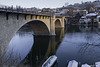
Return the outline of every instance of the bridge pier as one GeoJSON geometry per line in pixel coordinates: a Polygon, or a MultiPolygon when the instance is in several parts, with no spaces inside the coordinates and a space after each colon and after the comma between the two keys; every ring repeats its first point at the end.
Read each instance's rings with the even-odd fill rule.
{"type": "Polygon", "coordinates": [[[50,20],[51,20],[50,23],[50,35],[56,35],[55,32],[55,15],[53,15],[50,20]]]}
{"type": "Polygon", "coordinates": [[[65,17],[63,16],[61,20],[62,25],[60,26],[63,28],[64,28],[64,24],[65,20],[64,22],[65,17]]]}

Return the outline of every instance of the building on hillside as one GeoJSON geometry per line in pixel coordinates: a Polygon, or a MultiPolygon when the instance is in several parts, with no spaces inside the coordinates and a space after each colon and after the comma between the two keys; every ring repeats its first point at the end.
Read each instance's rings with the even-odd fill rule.
{"type": "Polygon", "coordinates": [[[63,8],[57,8],[55,14],[58,15],[62,15],[66,16],[68,11],[70,10],[65,7],[61,7],[63,8]]]}
{"type": "Polygon", "coordinates": [[[96,6],[95,7],[96,12],[100,15],[100,5],[98,5],[96,6]]]}
{"type": "Polygon", "coordinates": [[[83,15],[79,21],[80,23],[89,24],[97,24],[97,18],[98,14],[96,13],[88,13],[90,14],[86,14],[84,17],[83,15]]]}
{"type": "Polygon", "coordinates": [[[79,12],[81,16],[85,16],[88,12],[87,10],[79,10],[79,12]]]}
{"type": "Polygon", "coordinates": [[[43,7],[42,12],[50,12],[53,11],[49,8],[44,8],[43,7]]]}
{"type": "Polygon", "coordinates": [[[89,13],[94,13],[95,12],[95,8],[93,7],[92,6],[89,10],[89,13]]]}
{"type": "Polygon", "coordinates": [[[38,12],[38,9],[35,7],[31,7],[33,8],[27,8],[27,11],[31,11],[38,12]]]}
{"type": "Polygon", "coordinates": [[[95,6],[100,5],[100,1],[98,0],[97,0],[93,2],[94,7],[95,6]]]}

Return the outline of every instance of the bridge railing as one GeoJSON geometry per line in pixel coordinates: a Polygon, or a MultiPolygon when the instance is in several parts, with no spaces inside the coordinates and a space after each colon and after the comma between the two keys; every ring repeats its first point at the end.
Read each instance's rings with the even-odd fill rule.
{"type": "MultiPolygon", "coordinates": [[[[25,8],[19,7],[21,6],[16,6],[16,8],[12,6],[11,7],[7,6],[0,6],[0,12],[5,12],[16,13],[27,14],[36,15],[40,15],[51,16],[55,15],[53,12],[40,12],[36,11],[28,10],[25,8]]],[[[58,17],[63,17],[60,15],[56,15],[57,18],[58,17]]]]}
{"type": "Polygon", "coordinates": [[[16,8],[4,6],[2,7],[0,7],[0,13],[2,11],[3,12],[7,12],[16,13],[20,13],[29,14],[42,15],[46,15],[50,16],[54,15],[54,13],[48,12],[42,12],[34,11],[30,11],[24,8],[25,9],[21,8],[16,8]]]}

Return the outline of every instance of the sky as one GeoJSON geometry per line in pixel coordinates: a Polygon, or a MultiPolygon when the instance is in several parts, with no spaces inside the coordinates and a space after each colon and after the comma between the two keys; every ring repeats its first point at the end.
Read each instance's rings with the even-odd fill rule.
{"type": "MultiPolygon", "coordinates": [[[[82,2],[82,1],[83,0],[1,0],[0,0],[0,4],[9,6],[13,5],[14,6],[18,5],[19,7],[19,5],[23,7],[30,8],[31,7],[44,8],[44,7],[47,8],[55,8],[64,6],[64,4],[68,2],[69,4],[80,3],[82,2]]],[[[84,2],[89,1],[95,1],[93,0],[84,0],[83,1],[84,2]]]]}

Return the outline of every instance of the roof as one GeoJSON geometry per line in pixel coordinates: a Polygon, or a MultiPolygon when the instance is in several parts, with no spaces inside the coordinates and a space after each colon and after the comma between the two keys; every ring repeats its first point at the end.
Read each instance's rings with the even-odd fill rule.
{"type": "Polygon", "coordinates": [[[86,18],[86,16],[82,16],[81,18],[86,18]]]}
{"type": "Polygon", "coordinates": [[[97,14],[95,13],[90,13],[85,16],[97,16],[97,14]]]}
{"type": "Polygon", "coordinates": [[[96,17],[99,18],[100,18],[100,14],[99,16],[96,17]]]}

